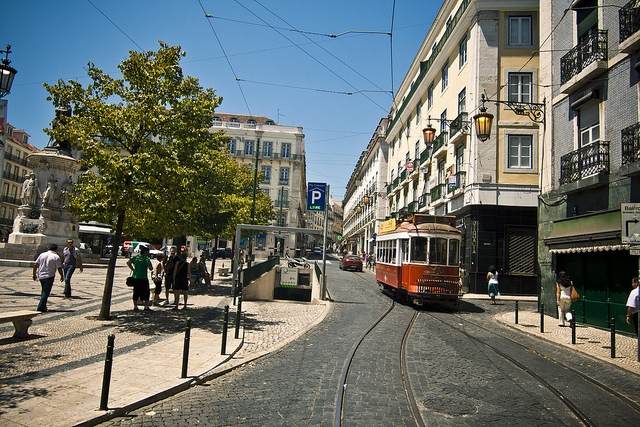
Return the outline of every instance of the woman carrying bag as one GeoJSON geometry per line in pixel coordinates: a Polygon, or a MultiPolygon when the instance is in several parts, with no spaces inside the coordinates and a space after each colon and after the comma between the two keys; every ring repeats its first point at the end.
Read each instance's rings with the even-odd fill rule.
{"type": "Polygon", "coordinates": [[[557,304],[560,318],[562,323],[558,326],[565,327],[565,320],[570,321],[572,320],[572,316],[570,312],[570,308],[572,301],[576,301],[580,298],[574,287],[569,275],[565,271],[560,271],[557,276],[557,304]]]}

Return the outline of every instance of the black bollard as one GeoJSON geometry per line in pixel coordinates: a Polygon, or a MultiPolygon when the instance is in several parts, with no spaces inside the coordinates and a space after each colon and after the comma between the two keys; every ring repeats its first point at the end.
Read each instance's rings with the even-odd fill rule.
{"type": "Polygon", "coordinates": [[[111,333],[108,337],[107,349],[106,353],[102,387],[101,397],[99,410],[104,410],[105,412],[108,408],[107,404],[110,385],[110,381],[112,368],[114,345],[115,336],[111,333]]]}
{"type": "Polygon", "coordinates": [[[235,339],[239,339],[240,322],[242,306],[242,295],[238,295],[238,301],[236,314],[235,325],[235,339]]]}
{"type": "Polygon", "coordinates": [[[183,354],[182,371],[181,378],[186,378],[187,376],[188,359],[189,353],[190,334],[191,324],[191,318],[186,318],[186,326],[184,342],[183,354]]]}
{"type": "Polygon", "coordinates": [[[615,319],[611,317],[611,358],[615,358],[616,348],[616,336],[615,319]]]}
{"type": "Polygon", "coordinates": [[[576,326],[575,311],[571,311],[571,316],[570,325],[572,332],[572,344],[576,344],[576,326]]]}
{"type": "Polygon", "coordinates": [[[518,324],[518,319],[519,303],[517,299],[515,302],[515,324],[518,324]]]}
{"type": "Polygon", "coordinates": [[[222,336],[221,355],[225,355],[226,353],[226,347],[228,328],[228,327],[229,305],[225,305],[224,310],[224,319],[222,336]]]}
{"type": "Polygon", "coordinates": [[[540,306],[540,332],[543,333],[544,333],[544,303],[541,303],[540,306]]]}

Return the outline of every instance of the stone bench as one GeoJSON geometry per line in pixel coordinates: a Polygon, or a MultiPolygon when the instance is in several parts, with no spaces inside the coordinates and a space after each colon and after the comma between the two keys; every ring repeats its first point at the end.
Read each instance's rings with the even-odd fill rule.
{"type": "Polygon", "coordinates": [[[18,338],[26,338],[29,336],[28,329],[32,322],[31,318],[40,314],[41,313],[37,311],[33,311],[23,310],[24,311],[19,311],[0,313],[0,323],[11,322],[13,323],[15,330],[13,337],[18,338]]]}
{"type": "Polygon", "coordinates": [[[218,268],[217,271],[219,276],[228,276],[229,274],[229,268],[218,268]]]}

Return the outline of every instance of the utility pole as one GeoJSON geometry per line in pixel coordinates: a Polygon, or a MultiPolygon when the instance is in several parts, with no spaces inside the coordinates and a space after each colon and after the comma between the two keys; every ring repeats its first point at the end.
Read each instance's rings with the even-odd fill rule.
{"type": "Polygon", "coordinates": [[[328,218],[330,186],[327,184],[326,190],[325,201],[325,215],[324,222],[323,245],[323,257],[322,261],[323,265],[322,271],[323,271],[322,298],[321,298],[324,302],[326,299],[326,287],[327,283],[326,266],[326,246],[327,240],[328,218]]]}

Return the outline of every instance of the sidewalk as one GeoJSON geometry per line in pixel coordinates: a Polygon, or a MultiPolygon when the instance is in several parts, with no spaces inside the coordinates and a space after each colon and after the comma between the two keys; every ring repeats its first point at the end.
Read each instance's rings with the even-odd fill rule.
{"type": "MultiPolygon", "coordinates": [[[[25,340],[12,339],[13,327],[11,323],[0,324],[0,426],[50,426],[93,425],[110,418],[169,396],[263,355],[293,340],[323,319],[329,309],[329,304],[310,304],[290,302],[243,302],[243,323],[251,326],[241,329],[236,340],[234,324],[236,308],[231,302],[231,278],[213,276],[212,287],[190,291],[187,310],[172,310],[168,307],[153,307],[153,311],[132,312],[131,290],[124,285],[128,270],[123,259],[117,259],[111,310],[114,321],[97,321],[106,270],[103,266],[86,266],[83,273],[76,272],[72,279],[73,299],[61,299],[62,286],[56,281],[48,306],[50,311],[35,317],[29,330],[30,338],[25,340]],[[107,411],[98,410],[100,405],[108,334],[115,334],[115,342],[107,411]],[[187,378],[181,378],[187,317],[191,318],[187,378]],[[226,352],[221,354],[224,305],[230,305],[226,352]]],[[[39,282],[31,281],[31,269],[24,265],[0,261],[0,305],[2,311],[33,310],[39,299],[39,282]]]]}

